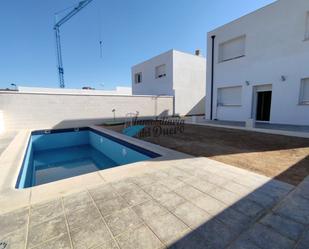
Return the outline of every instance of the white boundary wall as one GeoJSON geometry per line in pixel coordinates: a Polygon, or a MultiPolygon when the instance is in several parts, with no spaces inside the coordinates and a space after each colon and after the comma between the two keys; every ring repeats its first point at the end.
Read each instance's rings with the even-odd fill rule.
{"type": "Polygon", "coordinates": [[[155,116],[164,113],[169,115],[173,115],[173,97],[169,96],[159,96],[161,97],[151,96],[95,95],[41,94],[29,93],[7,92],[0,92],[0,127],[4,127],[5,130],[32,129],[42,129],[78,127],[102,123],[104,120],[113,119],[113,114],[112,110],[115,109],[116,118],[124,118],[127,113],[132,113],[139,112],[139,116],[143,117],[155,116]],[[3,117],[1,118],[1,112],[3,117]]]}
{"type": "Polygon", "coordinates": [[[80,89],[60,88],[46,88],[32,87],[28,87],[18,86],[18,91],[22,93],[33,93],[62,94],[91,95],[132,95],[132,88],[130,87],[122,87],[118,86],[113,90],[90,90],[80,89]]]}

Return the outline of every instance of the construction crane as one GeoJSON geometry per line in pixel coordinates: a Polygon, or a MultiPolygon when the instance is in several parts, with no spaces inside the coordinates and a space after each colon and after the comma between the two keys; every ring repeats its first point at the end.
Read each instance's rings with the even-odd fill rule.
{"type": "Polygon", "coordinates": [[[82,0],[84,1],[80,1],[78,5],[66,15],[58,21],[56,22],[54,26],[56,41],[56,47],[58,66],[59,82],[60,88],[65,88],[64,77],[64,73],[63,66],[61,49],[60,34],[60,27],[69,20],[80,11],[94,0],[82,0]]]}

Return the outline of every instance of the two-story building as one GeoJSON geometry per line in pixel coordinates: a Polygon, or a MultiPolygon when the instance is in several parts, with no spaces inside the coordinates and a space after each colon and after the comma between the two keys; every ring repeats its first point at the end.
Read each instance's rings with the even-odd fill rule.
{"type": "Polygon", "coordinates": [[[206,78],[206,59],[200,55],[198,49],[195,54],[186,53],[174,50],[170,50],[132,67],[132,91],[133,95],[165,95],[174,96],[174,113],[181,115],[203,115],[205,112],[205,100],[206,78]]]}
{"type": "Polygon", "coordinates": [[[207,42],[207,72],[206,107],[206,119],[242,121],[253,119],[257,121],[284,124],[309,125],[309,0],[279,0],[278,1],[209,32],[207,42]]]}

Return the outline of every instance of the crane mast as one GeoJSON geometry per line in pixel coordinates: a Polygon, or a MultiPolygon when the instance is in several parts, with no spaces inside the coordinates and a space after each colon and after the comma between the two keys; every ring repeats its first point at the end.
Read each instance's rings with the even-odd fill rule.
{"type": "Polygon", "coordinates": [[[69,20],[80,11],[85,7],[91,2],[94,0],[84,0],[80,2],[79,3],[73,10],[72,10],[62,18],[58,21],[55,23],[54,27],[56,42],[57,64],[58,63],[57,67],[58,71],[59,79],[59,84],[60,88],[65,88],[64,78],[64,74],[62,58],[61,46],[60,33],[60,27],[69,20]]]}

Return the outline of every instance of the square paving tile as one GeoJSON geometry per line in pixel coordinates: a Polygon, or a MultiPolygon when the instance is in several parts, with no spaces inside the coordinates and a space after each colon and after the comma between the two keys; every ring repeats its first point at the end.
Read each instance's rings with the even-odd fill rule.
{"type": "Polygon", "coordinates": [[[54,239],[48,241],[36,247],[33,247],[33,249],[71,249],[71,246],[68,234],[64,234],[54,239]]]}
{"type": "Polygon", "coordinates": [[[87,225],[70,231],[71,235],[72,242],[75,249],[79,249],[90,248],[102,245],[102,244],[106,243],[112,239],[111,235],[108,229],[101,219],[91,223],[87,225]]]}
{"type": "Polygon", "coordinates": [[[305,228],[305,226],[292,220],[285,218],[275,214],[269,214],[259,222],[273,229],[277,232],[284,236],[285,236],[293,240],[298,240],[300,237],[305,228]]]}
{"type": "Polygon", "coordinates": [[[297,191],[296,189],[295,193],[300,195],[304,198],[305,198],[309,199],[309,177],[305,178],[297,187],[297,191]]]}
{"type": "Polygon", "coordinates": [[[116,236],[129,229],[132,229],[136,227],[143,222],[131,208],[126,208],[118,212],[116,212],[109,216],[105,217],[106,222],[108,226],[112,232],[114,236],[116,236]]]}
{"type": "Polygon", "coordinates": [[[188,184],[205,193],[208,193],[212,191],[213,189],[217,187],[217,185],[211,183],[206,181],[204,181],[197,177],[193,177],[195,178],[191,178],[185,181],[188,184]]]}
{"type": "Polygon", "coordinates": [[[178,240],[175,241],[175,242],[168,246],[168,249],[212,249],[210,248],[209,248],[207,243],[204,237],[195,231],[192,231],[186,235],[178,240]]]}
{"type": "Polygon", "coordinates": [[[298,195],[292,196],[287,198],[275,211],[277,213],[283,216],[289,217],[291,219],[296,221],[297,222],[308,225],[309,223],[309,200],[301,197],[298,195]]]}
{"type": "Polygon", "coordinates": [[[79,227],[82,227],[97,220],[100,220],[101,218],[100,212],[97,209],[94,205],[90,205],[92,206],[86,206],[83,208],[79,209],[76,211],[67,213],[67,219],[69,226],[69,227],[71,230],[79,227]]]}
{"type": "Polygon", "coordinates": [[[279,189],[285,192],[286,193],[287,193],[293,189],[294,189],[294,186],[285,182],[274,179],[272,179],[268,181],[265,185],[269,187],[279,189]]]}
{"type": "Polygon", "coordinates": [[[302,237],[297,244],[296,248],[294,249],[308,249],[309,241],[309,230],[307,230],[303,235],[302,237]]]}
{"type": "Polygon", "coordinates": [[[180,187],[184,185],[184,182],[181,181],[175,178],[169,177],[170,178],[162,179],[160,182],[161,184],[165,186],[171,190],[173,190],[180,187]]]}
{"type": "Polygon", "coordinates": [[[230,249],[260,249],[262,248],[257,246],[257,245],[252,242],[251,242],[248,240],[240,238],[241,239],[238,239],[234,242],[232,244],[229,248],[230,249]]]}
{"type": "Polygon", "coordinates": [[[4,236],[5,237],[0,237],[0,248],[4,248],[4,249],[8,248],[17,249],[24,249],[25,247],[27,230],[24,228],[25,229],[20,229],[13,232],[4,236]]]}
{"type": "Polygon", "coordinates": [[[89,190],[89,191],[91,195],[95,201],[100,200],[107,201],[115,198],[119,196],[116,193],[114,188],[109,184],[105,184],[100,186],[89,190]]]}
{"type": "Polygon", "coordinates": [[[307,176],[298,186],[298,187],[308,189],[309,187],[309,176],[307,176]]]}
{"type": "Polygon", "coordinates": [[[156,199],[161,197],[164,194],[170,192],[170,190],[165,186],[159,183],[154,183],[156,184],[146,185],[144,188],[143,186],[143,190],[151,196],[156,199]]]}
{"type": "Polygon", "coordinates": [[[30,226],[41,223],[49,219],[52,219],[56,217],[64,214],[63,211],[62,204],[60,199],[34,205],[31,207],[30,218],[30,226]]]}
{"type": "Polygon", "coordinates": [[[183,235],[184,231],[189,230],[189,227],[186,225],[179,219],[170,213],[166,213],[165,215],[159,216],[149,220],[147,223],[151,229],[157,236],[160,240],[164,242],[165,244],[171,241],[174,241],[184,236],[183,235]]]}
{"type": "Polygon", "coordinates": [[[228,205],[231,205],[242,199],[240,196],[221,187],[217,187],[213,189],[209,192],[209,195],[215,198],[228,205]]]}
{"type": "Polygon", "coordinates": [[[193,177],[191,174],[189,174],[182,170],[178,169],[176,167],[174,168],[170,168],[163,171],[166,172],[169,176],[173,177],[182,181],[193,177]]]}
{"type": "Polygon", "coordinates": [[[251,218],[231,208],[227,208],[221,212],[217,215],[216,214],[215,219],[219,220],[226,225],[233,231],[236,233],[239,233],[243,231],[248,228],[251,224],[253,222],[251,218]]]}
{"type": "Polygon", "coordinates": [[[231,207],[244,214],[251,217],[251,218],[255,218],[261,215],[265,212],[266,212],[265,208],[254,202],[248,199],[244,198],[233,204],[231,207]]]}
{"type": "Polygon", "coordinates": [[[26,228],[26,227],[28,220],[29,214],[29,210],[28,208],[24,208],[19,210],[7,213],[0,215],[0,223],[1,221],[0,230],[0,238],[5,236],[7,234],[17,230],[20,229],[26,228]]]}
{"type": "Polygon", "coordinates": [[[303,198],[309,199],[309,190],[304,188],[304,185],[302,188],[298,187],[299,188],[295,191],[295,195],[299,195],[303,198]]]}
{"type": "Polygon", "coordinates": [[[212,215],[216,215],[218,214],[227,208],[227,205],[223,203],[212,197],[205,194],[206,195],[200,196],[200,197],[193,200],[192,201],[193,205],[194,204],[208,213],[212,215]]]}
{"type": "Polygon", "coordinates": [[[127,202],[121,197],[119,197],[106,201],[100,200],[96,201],[96,204],[100,211],[103,216],[106,216],[111,214],[117,211],[119,211],[129,206],[127,202]]]}
{"type": "Polygon", "coordinates": [[[162,207],[160,204],[153,200],[151,200],[138,205],[133,207],[133,209],[139,217],[140,217],[144,220],[148,220],[154,217],[156,217],[164,214],[168,212],[168,210],[162,207]]]}
{"type": "Polygon", "coordinates": [[[38,225],[30,226],[29,229],[28,241],[28,245],[30,248],[40,244],[46,241],[55,237],[60,236],[67,233],[67,230],[65,220],[63,216],[58,217],[39,224],[38,225]]]}
{"type": "Polygon", "coordinates": [[[184,185],[180,187],[175,189],[174,191],[179,195],[186,199],[192,200],[200,197],[204,195],[204,193],[191,186],[187,184],[184,185]]]}
{"type": "Polygon", "coordinates": [[[276,232],[272,229],[270,229],[267,227],[257,223],[249,230],[243,233],[239,238],[240,240],[249,242],[255,244],[259,247],[265,249],[292,249],[295,243],[291,240],[283,236],[276,232]]]}
{"type": "MultiPolygon", "coordinates": [[[[246,187],[233,181],[230,181],[223,185],[223,187],[231,192],[235,193],[239,195],[245,196],[255,190],[252,188],[246,187]]],[[[240,179],[239,181],[241,181],[240,179]]]]}
{"type": "Polygon", "coordinates": [[[176,168],[185,172],[190,175],[195,176],[199,175],[200,173],[200,167],[196,167],[195,165],[186,164],[182,164],[180,165],[176,164],[175,167],[176,168]]]}
{"type": "Polygon", "coordinates": [[[243,175],[239,174],[239,172],[235,172],[235,168],[233,169],[228,165],[223,165],[222,163],[218,162],[212,162],[208,161],[208,163],[203,166],[205,166],[202,171],[201,174],[203,174],[203,176],[210,177],[214,179],[218,176],[220,179],[218,182],[221,186],[223,182],[224,182],[239,178],[244,177],[243,175]]]}
{"type": "Polygon", "coordinates": [[[163,178],[167,178],[170,176],[164,171],[160,170],[156,170],[150,173],[147,174],[158,181],[162,180],[163,178]]]}
{"type": "Polygon", "coordinates": [[[125,193],[122,197],[131,205],[136,205],[151,199],[151,196],[150,196],[141,189],[140,190],[136,190],[129,192],[125,193]]]}
{"type": "Polygon", "coordinates": [[[137,185],[141,187],[142,186],[151,184],[155,183],[155,179],[150,175],[146,174],[143,174],[138,176],[132,177],[131,176],[130,180],[137,185]]]}
{"type": "Polygon", "coordinates": [[[230,229],[222,223],[214,219],[211,219],[203,224],[197,228],[197,232],[201,234],[205,239],[209,248],[217,248],[215,249],[225,248],[237,235],[234,231],[230,229]]]}
{"type": "Polygon", "coordinates": [[[253,192],[246,196],[244,199],[248,199],[253,201],[257,203],[265,208],[271,209],[271,207],[272,207],[276,204],[278,200],[277,199],[267,195],[264,193],[260,191],[253,191],[253,192]]]}
{"type": "Polygon", "coordinates": [[[200,178],[201,179],[203,180],[211,183],[218,186],[222,186],[228,182],[230,181],[230,179],[220,176],[216,174],[214,174],[205,170],[203,171],[201,171],[200,178]]]}
{"type": "Polygon", "coordinates": [[[123,234],[122,234],[116,238],[121,249],[158,249],[163,247],[163,245],[160,241],[150,229],[144,225],[143,225],[132,231],[131,230],[123,234]]]}
{"type": "Polygon", "coordinates": [[[101,245],[97,247],[91,248],[92,249],[119,249],[119,248],[114,240],[109,240],[111,241],[106,242],[101,245]]]}
{"type": "Polygon", "coordinates": [[[200,225],[208,221],[211,217],[208,213],[201,209],[188,202],[186,202],[176,207],[172,212],[186,224],[192,228],[195,228],[200,225]]]}
{"type": "Polygon", "coordinates": [[[283,198],[289,191],[289,190],[284,189],[276,187],[275,185],[270,182],[267,182],[267,183],[263,185],[256,190],[254,191],[261,192],[262,192],[267,195],[271,197],[276,199],[277,201],[283,198]]]}
{"type": "Polygon", "coordinates": [[[121,180],[114,182],[111,183],[115,190],[121,195],[125,194],[126,193],[132,191],[141,189],[137,185],[133,183],[129,180],[128,179],[124,179],[122,180],[121,180]]]}
{"type": "Polygon", "coordinates": [[[186,201],[185,199],[181,197],[177,194],[173,192],[163,193],[159,198],[155,199],[164,207],[171,211],[172,210],[173,210],[178,206],[186,201]]]}
{"type": "Polygon", "coordinates": [[[93,205],[92,204],[93,202],[88,192],[84,191],[84,192],[75,193],[64,197],[63,198],[64,207],[66,212],[72,212],[77,210],[81,208],[85,208],[85,206],[93,205]]]}

